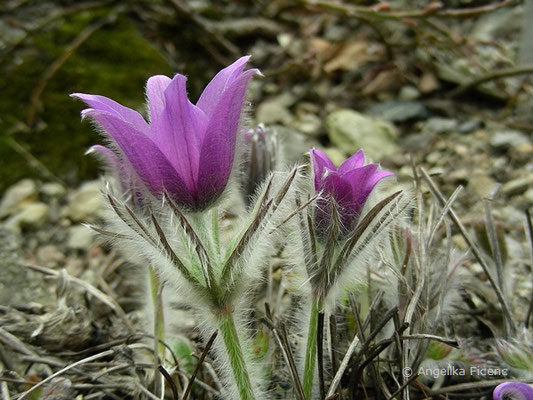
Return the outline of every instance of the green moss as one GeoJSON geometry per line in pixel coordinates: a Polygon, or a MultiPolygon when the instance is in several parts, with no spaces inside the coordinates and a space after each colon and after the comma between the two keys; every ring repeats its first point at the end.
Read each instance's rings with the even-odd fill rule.
{"type": "Polygon", "coordinates": [[[68,95],[74,92],[81,92],[101,94],[140,111],[144,111],[144,86],[148,77],[155,74],[172,75],[171,68],[166,61],[150,43],[142,37],[132,22],[125,18],[121,18],[97,31],[75,51],[48,83],[40,98],[34,125],[28,129],[15,129],[21,126],[20,122],[25,122],[32,92],[48,66],[64,52],[66,46],[82,31],[99,17],[100,12],[83,12],[57,23],[28,41],[3,67],[3,72],[0,76],[0,152],[0,159],[4,160],[4,167],[0,169],[0,190],[26,176],[39,177],[38,173],[29,167],[25,159],[10,148],[5,139],[13,131],[13,138],[23,145],[55,174],[70,183],[97,176],[98,170],[95,161],[83,155],[87,147],[102,141],[87,122],[80,122],[79,111],[85,107],[81,102],[71,99],[68,95]]]}

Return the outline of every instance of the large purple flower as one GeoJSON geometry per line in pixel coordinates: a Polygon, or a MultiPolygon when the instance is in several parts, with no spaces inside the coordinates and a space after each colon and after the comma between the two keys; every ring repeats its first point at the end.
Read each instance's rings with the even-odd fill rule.
{"type": "Polygon", "coordinates": [[[332,217],[331,202],[332,199],[337,207],[343,232],[348,232],[354,227],[369,196],[376,185],[382,179],[394,174],[384,170],[378,170],[379,164],[372,164],[364,165],[365,159],[364,152],[360,150],[345,161],[337,169],[329,158],[323,153],[313,148],[310,153],[314,171],[314,178],[315,190],[322,193],[321,199],[316,203],[315,220],[319,231],[324,232],[329,225],[332,217]]]}
{"type": "Polygon", "coordinates": [[[503,400],[507,399],[512,400],[533,400],[533,387],[524,383],[518,382],[506,382],[501,384],[496,387],[493,393],[493,400],[503,400]]]}
{"type": "Polygon", "coordinates": [[[77,93],[71,95],[82,100],[90,107],[82,111],[82,117],[89,117],[102,127],[119,159],[122,169],[131,169],[154,196],[161,197],[165,189],[178,204],[196,210],[204,209],[220,196],[227,184],[233,165],[237,132],[247,86],[250,79],[258,69],[243,70],[250,56],[244,56],[220,71],[205,88],[196,105],[188,100],[186,89],[186,77],[177,73],[173,79],[159,75],[151,77],[147,82],[146,93],[149,105],[150,124],[137,112],[103,96],[77,93]]]}

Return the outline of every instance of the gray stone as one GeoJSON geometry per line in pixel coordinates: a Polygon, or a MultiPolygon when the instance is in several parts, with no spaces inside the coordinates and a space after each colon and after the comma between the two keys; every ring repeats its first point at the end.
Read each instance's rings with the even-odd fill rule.
{"type": "Polygon", "coordinates": [[[368,157],[375,160],[380,160],[387,156],[392,155],[398,151],[397,141],[398,133],[395,127],[387,121],[372,118],[352,110],[345,109],[332,112],[326,119],[326,125],[329,137],[332,143],[348,154],[352,154],[358,150],[363,149],[368,157]]]}
{"type": "Polygon", "coordinates": [[[424,126],[424,130],[432,132],[439,134],[440,133],[444,133],[453,131],[457,129],[458,124],[456,120],[452,119],[436,117],[432,117],[426,121],[424,126]]]}
{"type": "Polygon", "coordinates": [[[418,120],[426,118],[428,114],[427,110],[424,104],[414,101],[400,101],[393,100],[375,104],[367,110],[370,114],[392,122],[405,122],[411,120],[418,120]]]}
{"type": "Polygon", "coordinates": [[[63,211],[64,215],[76,222],[81,222],[92,219],[97,218],[102,216],[104,209],[104,205],[101,193],[101,181],[92,181],[84,184],[76,191],[70,195],[67,207],[63,211]]]}
{"type": "Polygon", "coordinates": [[[66,188],[62,185],[59,183],[52,182],[44,184],[43,184],[41,188],[41,193],[48,197],[53,198],[57,198],[62,196],[66,194],[66,188]]]}
{"type": "Polygon", "coordinates": [[[507,130],[503,131],[499,131],[494,133],[490,139],[490,145],[497,149],[507,149],[530,143],[529,139],[526,135],[519,131],[513,130],[507,130]]]}
{"type": "Polygon", "coordinates": [[[503,185],[501,189],[502,193],[510,196],[519,194],[524,192],[533,185],[533,174],[528,174],[528,175],[517,178],[507,182],[503,185]]]}
{"type": "Polygon", "coordinates": [[[45,305],[55,303],[55,299],[46,292],[46,285],[43,284],[43,275],[24,267],[25,261],[22,251],[22,245],[20,237],[7,230],[0,225],[0,271],[2,271],[0,278],[0,304],[5,304],[17,303],[26,304],[33,301],[38,302],[45,305]]]}
{"type": "Polygon", "coordinates": [[[470,176],[466,189],[469,194],[477,197],[478,198],[486,198],[491,196],[495,192],[498,187],[498,183],[485,173],[479,170],[473,172],[470,176]]]}
{"type": "Polygon", "coordinates": [[[256,114],[256,119],[258,123],[263,123],[266,125],[280,123],[286,125],[290,124],[294,117],[289,110],[289,106],[293,103],[293,99],[291,95],[281,95],[267,100],[263,102],[258,106],[256,114]]]}
{"type": "Polygon", "coordinates": [[[458,130],[461,133],[469,133],[478,129],[482,127],[482,122],[479,120],[475,119],[471,119],[464,122],[459,125],[458,130]]]}
{"type": "Polygon", "coordinates": [[[399,99],[404,100],[415,100],[420,97],[420,91],[415,87],[410,85],[406,85],[401,88],[399,93],[398,95],[399,99]]]}
{"type": "Polygon", "coordinates": [[[93,231],[89,228],[85,226],[81,225],[73,225],[68,230],[68,235],[67,248],[75,250],[88,250],[92,245],[94,241],[93,235],[94,237],[93,231]]]}
{"type": "Polygon", "coordinates": [[[308,113],[302,113],[292,122],[292,126],[299,131],[307,135],[315,137],[319,135],[322,122],[320,118],[316,115],[308,113]]]}
{"type": "Polygon", "coordinates": [[[41,227],[49,220],[49,205],[39,202],[28,205],[23,210],[9,218],[5,223],[5,227],[13,232],[17,232],[24,228],[36,229],[41,227]]]}
{"type": "Polygon", "coordinates": [[[0,205],[0,218],[12,215],[20,211],[27,206],[37,200],[38,196],[37,186],[33,180],[28,179],[24,179],[10,187],[6,191],[0,205]]]}

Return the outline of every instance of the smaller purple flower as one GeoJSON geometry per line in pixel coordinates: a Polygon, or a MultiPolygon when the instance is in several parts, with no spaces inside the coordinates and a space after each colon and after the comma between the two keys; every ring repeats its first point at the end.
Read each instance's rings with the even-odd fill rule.
{"type": "Polygon", "coordinates": [[[493,392],[493,400],[533,400],[533,387],[527,384],[520,382],[506,382],[497,386],[493,392]]]}
{"type": "Polygon", "coordinates": [[[363,150],[360,150],[345,161],[337,168],[325,154],[313,148],[310,152],[314,173],[314,180],[315,190],[322,193],[322,197],[317,201],[315,211],[315,221],[319,232],[325,232],[330,225],[332,216],[331,201],[333,200],[337,207],[341,224],[341,232],[345,233],[350,231],[355,227],[366,202],[377,183],[384,178],[395,174],[388,171],[378,169],[379,165],[374,163],[365,165],[365,158],[363,150]]]}
{"type": "Polygon", "coordinates": [[[93,149],[108,160],[108,165],[118,167],[122,172],[117,174],[121,182],[132,173],[156,198],[160,198],[165,190],[179,204],[193,210],[204,210],[221,195],[227,185],[233,165],[237,133],[247,85],[253,75],[257,73],[257,69],[243,70],[250,56],[244,56],[220,71],[206,87],[196,104],[191,103],[187,97],[185,76],[177,73],[172,79],[160,75],[151,77],[147,83],[146,90],[150,114],[150,124],[137,112],[103,96],[75,93],[71,97],[79,98],[91,107],[82,111],[83,117],[89,117],[100,126],[111,143],[111,148],[117,159],[100,147],[93,149]]]}

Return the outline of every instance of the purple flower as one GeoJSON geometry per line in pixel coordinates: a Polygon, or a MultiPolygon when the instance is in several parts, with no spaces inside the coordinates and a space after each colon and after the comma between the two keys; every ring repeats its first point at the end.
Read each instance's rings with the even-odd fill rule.
{"type": "Polygon", "coordinates": [[[502,400],[506,399],[513,400],[533,400],[533,387],[527,384],[519,382],[506,382],[501,384],[496,387],[493,393],[493,400],[502,400]]]}
{"type": "MultiPolygon", "coordinates": [[[[186,89],[186,77],[177,73],[173,79],[159,75],[151,77],[147,82],[146,93],[149,105],[150,124],[137,112],[103,96],[76,93],[71,96],[81,99],[90,107],[82,111],[82,116],[92,118],[103,130],[117,156],[121,170],[131,170],[154,196],[159,198],[165,190],[179,204],[194,210],[203,210],[219,197],[226,187],[232,168],[235,152],[236,137],[248,82],[258,69],[242,70],[250,57],[246,55],[219,72],[206,87],[195,106],[188,99],[186,89]]],[[[102,153],[102,148],[97,148],[98,153],[102,153]]]]}
{"type": "Polygon", "coordinates": [[[364,152],[360,150],[345,161],[337,169],[329,158],[319,150],[311,149],[310,153],[314,171],[314,178],[315,190],[322,193],[322,197],[317,201],[315,211],[315,219],[319,232],[324,232],[330,224],[332,213],[330,200],[334,201],[338,211],[343,232],[348,232],[354,228],[358,220],[362,210],[375,185],[382,179],[394,174],[384,170],[378,170],[379,164],[372,164],[364,165],[365,159],[364,152]]]}

